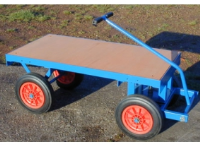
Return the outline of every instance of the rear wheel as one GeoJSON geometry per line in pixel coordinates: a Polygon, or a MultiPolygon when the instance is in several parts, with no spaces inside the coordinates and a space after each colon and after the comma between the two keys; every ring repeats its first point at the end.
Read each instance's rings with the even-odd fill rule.
{"type": "Polygon", "coordinates": [[[149,98],[142,95],[132,95],[122,100],[117,107],[115,113],[116,121],[120,129],[129,136],[133,138],[142,140],[149,139],[153,137],[159,133],[162,127],[163,121],[163,116],[161,111],[157,104],[152,100],[149,98]]]}
{"type": "Polygon", "coordinates": [[[19,78],[16,84],[15,89],[17,99],[22,106],[31,112],[39,114],[47,112],[51,107],[52,103],[53,94],[53,90],[49,82],[42,76],[36,73],[29,73],[19,78]]]}
{"type": "MultiPolygon", "coordinates": [[[[83,79],[83,75],[81,74],[70,72],[64,72],[62,76],[59,77],[56,81],[57,85],[62,88],[64,89],[68,89],[68,90],[76,88],[81,83],[83,79]]],[[[58,72],[57,70],[53,72],[53,75],[56,77],[60,75],[59,70],[58,72]]]]}

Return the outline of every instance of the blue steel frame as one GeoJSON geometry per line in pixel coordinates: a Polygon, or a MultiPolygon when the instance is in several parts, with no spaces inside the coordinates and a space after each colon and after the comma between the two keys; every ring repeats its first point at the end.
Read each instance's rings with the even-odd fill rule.
{"type": "MultiPolygon", "coordinates": [[[[127,91],[127,95],[139,93],[144,93],[142,94],[147,95],[147,88],[151,87],[159,90],[153,93],[153,99],[159,104],[161,109],[164,113],[165,118],[184,122],[188,122],[188,113],[191,107],[193,101],[195,97],[197,97],[198,93],[197,91],[189,90],[188,91],[185,79],[182,69],[178,66],[180,63],[180,55],[177,56],[173,62],[168,59],[164,56],[153,49],[131,34],[110,20],[105,15],[101,18],[114,28],[131,39],[150,51],[157,56],[171,65],[171,66],[161,80],[157,80],[149,78],[146,78],[119,73],[85,67],[59,63],[57,62],[53,62],[20,56],[11,55],[6,53],[6,65],[8,66],[14,63],[19,63],[23,66],[27,73],[31,72],[27,65],[40,66],[40,67],[49,68],[45,76],[47,78],[49,78],[55,70],[63,71],[67,71],[79,73],[89,75],[101,77],[110,79],[117,80],[119,86],[123,81],[128,83],[127,91]],[[177,94],[185,97],[187,105],[185,109],[184,113],[172,111],[166,109],[174,94],[177,94]],[[172,88],[172,81],[175,70],[178,70],[181,76],[182,86],[183,84],[183,89],[179,88],[172,88]]],[[[58,77],[56,77],[50,81],[50,83],[54,82],[58,77]]]]}

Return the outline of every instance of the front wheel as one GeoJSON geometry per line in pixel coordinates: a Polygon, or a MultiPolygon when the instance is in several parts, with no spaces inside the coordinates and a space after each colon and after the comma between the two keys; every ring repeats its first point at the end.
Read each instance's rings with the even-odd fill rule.
{"type": "Polygon", "coordinates": [[[30,73],[28,74],[27,74],[18,79],[18,80],[16,84],[15,89],[17,99],[22,106],[28,110],[34,113],[39,114],[47,112],[51,107],[52,104],[53,92],[52,86],[50,84],[44,77],[36,73],[30,73]]]}
{"type": "Polygon", "coordinates": [[[136,139],[143,140],[149,139],[153,137],[159,133],[162,127],[163,121],[163,115],[160,109],[156,103],[152,100],[149,98],[142,95],[132,95],[122,100],[117,107],[115,113],[116,121],[120,129],[129,136],[136,139]]]}

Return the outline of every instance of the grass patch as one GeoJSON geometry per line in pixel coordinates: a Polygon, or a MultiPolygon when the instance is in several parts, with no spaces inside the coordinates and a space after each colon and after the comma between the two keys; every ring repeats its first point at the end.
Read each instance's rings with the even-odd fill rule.
{"type": "Polygon", "coordinates": [[[85,32],[85,31],[82,30],[77,33],[81,35],[86,33],[85,32]]]}
{"type": "Polygon", "coordinates": [[[7,17],[10,22],[16,21],[19,22],[29,22],[33,20],[35,20],[41,22],[51,19],[52,18],[48,16],[41,13],[36,12],[38,11],[34,12],[36,11],[26,10],[22,10],[12,13],[7,17]]]}
{"type": "Polygon", "coordinates": [[[28,30],[32,30],[36,28],[33,26],[28,26],[28,30]]]}
{"type": "Polygon", "coordinates": [[[1,56],[0,59],[0,63],[4,63],[5,65],[6,61],[5,56],[1,56]]]}
{"type": "Polygon", "coordinates": [[[161,27],[158,27],[158,31],[166,31],[166,30],[169,26],[169,24],[165,23],[164,24],[163,23],[161,27]]]}
{"type": "Polygon", "coordinates": [[[133,20],[128,20],[128,23],[131,24],[133,23],[133,20]]]}
{"type": "Polygon", "coordinates": [[[28,40],[28,42],[30,42],[34,41],[40,37],[35,36],[34,37],[28,40]]]}
{"type": "Polygon", "coordinates": [[[187,24],[193,26],[197,24],[197,20],[195,20],[190,22],[187,24]]]}
{"type": "Polygon", "coordinates": [[[62,12],[64,13],[62,14],[68,15],[72,13],[71,11],[66,10],[62,12]]]}
{"type": "Polygon", "coordinates": [[[117,41],[117,43],[120,39],[120,36],[116,34],[117,35],[112,35],[112,41],[117,41]]]}
{"type": "Polygon", "coordinates": [[[125,8],[128,9],[133,9],[135,7],[132,5],[126,5],[125,8]]]}
{"type": "Polygon", "coordinates": [[[62,29],[63,28],[67,26],[69,21],[67,20],[63,20],[59,27],[60,28],[62,29]]]}
{"type": "Polygon", "coordinates": [[[146,38],[142,33],[140,36],[141,40],[145,40],[146,38]]]}
{"type": "Polygon", "coordinates": [[[109,25],[105,25],[107,26],[103,27],[107,30],[111,30],[113,28],[109,25]]]}
{"type": "Polygon", "coordinates": [[[84,18],[86,20],[92,20],[94,17],[90,15],[85,15],[84,18]]]}
{"type": "Polygon", "coordinates": [[[149,37],[153,37],[155,35],[151,32],[147,32],[147,33],[149,37]]]}
{"type": "Polygon", "coordinates": [[[51,17],[48,17],[50,16],[40,14],[40,16],[39,14],[36,18],[37,21],[41,22],[51,19],[51,17]]]}
{"type": "Polygon", "coordinates": [[[82,19],[82,15],[78,13],[76,14],[75,15],[75,19],[78,20],[82,19]]]}
{"type": "Polygon", "coordinates": [[[143,9],[148,10],[152,9],[154,6],[150,5],[143,5],[143,9]]]}
{"type": "Polygon", "coordinates": [[[5,21],[6,20],[6,16],[0,14],[0,21],[5,21]]]}
{"type": "Polygon", "coordinates": [[[97,9],[99,12],[104,13],[109,12],[115,10],[114,6],[112,5],[93,5],[93,7],[97,9]]]}
{"type": "Polygon", "coordinates": [[[35,19],[35,16],[33,12],[29,10],[23,10],[16,12],[12,13],[8,16],[8,20],[12,22],[14,21],[27,22],[32,21],[30,20],[35,19]]]}
{"type": "Polygon", "coordinates": [[[31,9],[32,8],[36,6],[35,5],[29,5],[31,9]]]}
{"type": "Polygon", "coordinates": [[[8,14],[15,12],[20,10],[16,7],[7,7],[6,10],[7,14],[8,14]]]}
{"type": "Polygon", "coordinates": [[[1,4],[0,7],[0,8],[4,8],[6,6],[1,4]]]}
{"type": "Polygon", "coordinates": [[[50,15],[52,15],[56,16],[57,14],[55,11],[51,10],[50,13],[50,15]]]}
{"type": "Polygon", "coordinates": [[[16,9],[20,9],[26,6],[27,5],[19,4],[15,6],[18,8],[16,9]]]}
{"type": "Polygon", "coordinates": [[[33,7],[32,11],[33,10],[35,12],[42,12],[46,9],[45,8],[41,6],[36,6],[38,7],[33,7]]]}
{"type": "Polygon", "coordinates": [[[5,30],[7,31],[5,32],[16,32],[18,30],[15,28],[10,28],[5,30]]]}
{"type": "Polygon", "coordinates": [[[192,64],[192,62],[188,59],[186,59],[186,62],[188,66],[191,66],[192,64]]]}
{"type": "Polygon", "coordinates": [[[13,49],[17,47],[18,46],[10,46],[9,49],[13,50],[13,49]]]}

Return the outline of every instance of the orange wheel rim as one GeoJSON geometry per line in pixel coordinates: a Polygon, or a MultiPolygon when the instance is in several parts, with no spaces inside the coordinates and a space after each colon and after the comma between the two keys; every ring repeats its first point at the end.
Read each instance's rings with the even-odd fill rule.
{"type": "MultiPolygon", "coordinates": [[[[60,83],[65,84],[69,84],[73,82],[75,78],[75,73],[69,72],[65,72],[67,73],[63,75],[57,79],[60,83]]],[[[59,72],[56,70],[55,72],[54,70],[54,75],[55,77],[59,76],[59,72]]]]}
{"type": "Polygon", "coordinates": [[[41,108],[44,104],[45,100],[45,96],[43,91],[40,86],[39,86],[36,84],[32,82],[27,82],[23,84],[22,85],[20,88],[20,96],[24,104],[29,107],[35,109],[41,108]]]}
{"type": "Polygon", "coordinates": [[[122,113],[122,121],[125,127],[130,131],[136,134],[145,134],[149,132],[152,129],[153,125],[153,119],[151,115],[148,110],[141,106],[136,105],[132,105],[125,108],[122,113]]]}

